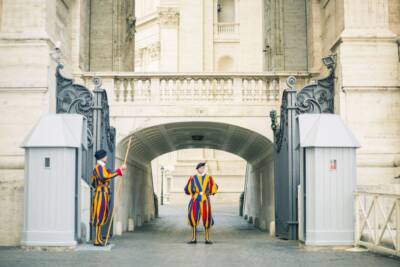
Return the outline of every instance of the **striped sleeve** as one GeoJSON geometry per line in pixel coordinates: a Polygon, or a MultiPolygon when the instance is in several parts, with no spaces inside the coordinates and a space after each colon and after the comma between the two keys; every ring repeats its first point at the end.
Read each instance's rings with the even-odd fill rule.
{"type": "Polygon", "coordinates": [[[109,180],[117,176],[122,176],[122,170],[120,169],[118,169],[113,172],[109,171],[105,166],[102,166],[98,165],[97,167],[97,171],[100,179],[103,180],[109,180]]]}
{"type": "Polygon", "coordinates": [[[216,194],[218,190],[218,186],[215,182],[213,177],[211,176],[210,175],[209,187],[209,191],[211,195],[212,195],[216,194]]]}
{"type": "Polygon", "coordinates": [[[188,195],[192,195],[193,193],[193,176],[191,176],[188,181],[184,189],[185,193],[188,195]]]}

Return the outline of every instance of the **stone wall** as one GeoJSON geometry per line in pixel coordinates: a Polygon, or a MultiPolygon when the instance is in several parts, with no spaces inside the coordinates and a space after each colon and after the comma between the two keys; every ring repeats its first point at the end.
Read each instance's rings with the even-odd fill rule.
{"type": "Polygon", "coordinates": [[[87,26],[89,0],[59,0],[55,1],[21,0],[2,0],[0,4],[0,109],[1,115],[0,122],[2,129],[0,136],[0,189],[2,214],[0,218],[0,245],[16,245],[20,243],[24,211],[23,202],[24,180],[24,152],[20,146],[27,134],[43,114],[55,111],[55,70],[56,64],[54,50],[56,44],[61,49],[62,55],[61,61],[65,66],[65,72],[69,74],[82,70],[87,70],[88,62],[88,47],[87,26]]]}
{"type": "Polygon", "coordinates": [[[90,71],[133,71],[134,67],[134,30],[135,26],[134,11],[134,0],[91,0],[90,19],[90,71]]]}
{"type": "Polygon", "coordinates": [[[24,163],[24,152],[20,146],[25,137],[42,114],[54,109],[54,102],[51,98],[54,94],[55,83],[52,74],[55,70],[55,64],[50,57],[50,51],[54,47],[55,33],[56,2],[51,2],[31,0],[17,0],[15,1],[1,1],[0,28],[0,110],[1,114],[0,123],[2,130],[0,134],[0,194],[1,198],[0,205],[1,210],[0,223],[0,245],[16,245],[20,242],[23,219],[24,163]]]}
{"type": "Polygon", "coordinates": [[[307,5],[305,0],[264,0],[263,25],[264,33],[264,37],[265,70],[276,71],[280,70],[291,71],[299,71],[308,69],[307,54],[307,5]]]}
{"type": "MultiPolygon", "coordinates": [[[[116,209],[116,213],[113,228],[115,234],[120,235],[124,232],[129,231],[134,231],[136,227],[139,227],[155,218],[155,208],[153,194],[154,189],[153,188],[152,175],[150,165],[146,166],[143,166],[129,159],[127,163],[127,168],[124,173],[124,176],[116,179],[114,195],[115,197],[114,201],[116,209]]],[[[121,163],[121,157],[116,163],[121,163]]]]}
{"type": "Polygon", "coordinates": [[[307,70],[307,39],[306,16],[306,5],[305,0],[285,0],[283,6],[284,13],[283,14],[283,35],[284,57],[284,63],[283,70],[288,71],[294,71],[307,70]]]}
{"type": "MultiPolygon", "coordinates": [[[[275,204],[274,173],[274,162],[273,155],[271,154],[256,165],[247,164],[245,187],[244,209],[243,211],[244,217],[248,222],[253,224],[262,230],[268,231],[269,233],[274,234],[275,232],[275,204]]],[[[271,153],[273,148],[271,147],[271,153]]]]}

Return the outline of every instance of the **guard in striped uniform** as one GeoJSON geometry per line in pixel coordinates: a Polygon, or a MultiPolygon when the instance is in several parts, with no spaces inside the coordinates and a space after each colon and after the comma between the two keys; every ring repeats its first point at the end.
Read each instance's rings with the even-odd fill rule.
{"type": "Polygon", "coordinates": [[[197,174],[190,177],[186,186],[184,190],[186,194],[192,196],[188,206],[188,220],[189,224],[192,228],[192,240],[187,243],[192,244],[197,243],[197,227],[202,219],[203,224],[205,231],[205,244],[212,244],[209,238],[209,229],[214,223],[212,215],[211,208],[210,195],[213,195],[217,193],[218,187],[213,178],[213,177],[206,174],[205,169],[206,162],[201,162],[196,165],[197,174]]]}
{"type": "Polygon", "coordinates": [[[97,158],[97,163],[93,171],[92,182],[94,189],[92,204],[91,219],[91,223],[95,228],[96,236],[94,240],[94,246],[103,246],[104,242],[101,236],[101,229],[103,225],[107,222],[110,211],[110,205],[111,195],[109,184],[114,177],[123,175],[122,171],[127,167],[124,165],[114,171],[109,170],[111,169],[106,168],[107,154],[105,150],[100,150],[95,153],[96,160],[97,158]]]}

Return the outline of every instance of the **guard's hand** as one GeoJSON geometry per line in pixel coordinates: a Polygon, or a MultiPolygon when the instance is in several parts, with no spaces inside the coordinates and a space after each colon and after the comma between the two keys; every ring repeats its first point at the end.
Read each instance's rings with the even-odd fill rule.
{"type": "Polygon", "coordinates": [[[126,168],[126,165],[124,163],[120,168],[123,170],[127,169],[126,168]]]}

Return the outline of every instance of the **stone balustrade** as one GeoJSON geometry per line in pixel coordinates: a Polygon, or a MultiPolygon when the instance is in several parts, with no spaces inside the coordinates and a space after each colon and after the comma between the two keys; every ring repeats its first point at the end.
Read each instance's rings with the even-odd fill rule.
{"type": "Polygon", "coordinates": [[[239,33],[239,28],[240,24],[238,23],[219,23],[215,24],[215,33],[217,36],[232,35],[238,35],[239,33]]]}
{"type": "Polygon", "coordinates": [[[156,73],[112,72],[110,73],[85,73],[75,76],[81,79],[82,83],[89,88],[93,87],[91,81],[93,77],[100,77],[103,83],[103,87],[107,90],[111,102],[128,103],[140,103],[144,104],[157,103],[178,103],[183,104],[188,103],[199,102],[256,104],[279,103],[281,95],[286,86],[286,79],[293,74],[297,80],[296,87],[300,89],[310,81],[310,74],[301,72],[291,73],[282,72],[254,73],[203,73],[199,74],[195,73],[156,73]]]}

